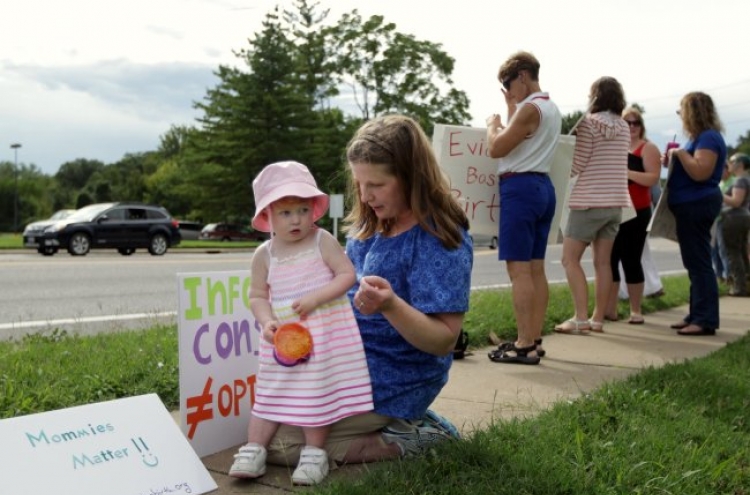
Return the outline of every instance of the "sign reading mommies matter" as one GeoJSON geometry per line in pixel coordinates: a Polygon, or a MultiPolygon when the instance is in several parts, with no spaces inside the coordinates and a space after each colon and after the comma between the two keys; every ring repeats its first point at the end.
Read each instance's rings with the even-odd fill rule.
{"type": "Polygon", "coordinates": [[[249,308],[250,270],[227,272],[210,272],[178,274],[178,308],[180,408],[181,427],[193,448],[201,458],[245,442],[253,400],[258,361],[260,330],[249,308]]]}
{"type": "Polygon", "coordinates": [[[200,494],[214,491],[218,487],[156,394],[139,396],[0,420],[0,495],[40,495],[44,494],[67,495],[113,495],[200,494]]]}
{"type": "MultiPolygon", "coordinates": [[[[469,219],[472,233],[498,236],[500,206],[498,167],[498,160],[490,157],[486,142],[486,129],[461,126],[436,125],[433,134],[433,146],[440,166],[450,179],[452,192],[463,207],[469,219]]],[[[555,152],[549,176],[555,188],[557,203],[548,243],[558,243],[558,230],[567,207],[568,189],[575,140],[573,136],[562,135],[555,152]]]]}

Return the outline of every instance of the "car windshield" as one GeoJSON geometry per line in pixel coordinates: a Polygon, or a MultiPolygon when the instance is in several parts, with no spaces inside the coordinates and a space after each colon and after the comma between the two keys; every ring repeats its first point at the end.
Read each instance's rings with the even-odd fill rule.
{"type": "Polygon", "coordinates": [[[53,214],[50,218],[50,220],[60,220],[68,217],[72,215],[76,210],[70,209],[67,209],[63,210],[59,210],[53,214]]]}
{"type": "Polygon", "coordinates": [[[92,204],[77,210],[66,219],[72,222],[79,221],[92,221],[98,214],[114,205],[114,203],[103,203],[99,204],[92,204]]]}

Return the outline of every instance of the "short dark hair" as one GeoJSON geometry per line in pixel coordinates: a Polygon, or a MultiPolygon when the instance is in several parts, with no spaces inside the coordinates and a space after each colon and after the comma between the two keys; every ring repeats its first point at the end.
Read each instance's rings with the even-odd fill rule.
{"type": "Polygon", "coordinates": [[[624,91],[620,83],[614,77],[605,76],[598,79],[592,84],[590,92],[590,97],[592,101],[591,113],[595,113],[605,111],[609,111],[618,115],[621,115],[626,104],[624,91]]]}

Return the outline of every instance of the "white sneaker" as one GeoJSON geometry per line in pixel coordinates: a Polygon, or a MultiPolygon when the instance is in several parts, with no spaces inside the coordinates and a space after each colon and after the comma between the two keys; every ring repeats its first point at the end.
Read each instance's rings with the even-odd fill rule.
{"type": "Polygon", "coordinates": [[[240,448],[238,453],[234,455],[235,459],[229,471],[229,476],[237,478],[257,478],[264,475],[266,471],[266,466],[267,450],[262,446],[255,443],[250,443],[240,448]]]}
{"type": "Polygon", "coordinates": [[[328,457],[326,451],[316,447],[306,446],[302,448],[298,465],[292,475],[292,482],[297,485],[314,485],[320,483],[327,475],[329,471],[328,457]]]}

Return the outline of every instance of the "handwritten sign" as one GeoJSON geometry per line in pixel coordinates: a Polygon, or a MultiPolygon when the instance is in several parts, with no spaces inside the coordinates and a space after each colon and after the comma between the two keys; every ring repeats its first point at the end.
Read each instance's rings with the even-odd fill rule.
{"type": "Polygon", "coordinates": [[[59,495],[124,495],[201,494],[218,489],[216,484],[156,394],[150,394],[7,419],[0,421],[0,493],[18,495],[54,494],[59,495]]]}
{"type": "MultiPolygon", "coordinates": [[[[494,236],[498,234],[500,203],[499,193],[498,160],[490,158],[486,143],[486,129],[461,126],[439,125],[435,126],[433,136],[433,147],[441,167],[450,179],[452,192],[464,208],[471,224],[471,232],[494,236]]],[[[574,136],[562,135],[558,143],[549,175],[555,189],[557,200],[555,214],[547,243],[558,243],[558,233],[564,214],[567,210],[568,189],[575,140],[574,136]]]]}
{"type": "Polygon", "coordinates": [[[254,399],[254,389],[258,363],[260,329],[251,313],[249,305],[250,271],[212,272],[188,274],[178,274],[178,309],[180,410],[181,426],[189,442],[200,458],[246,442],[247,428],[254,399]]]}

